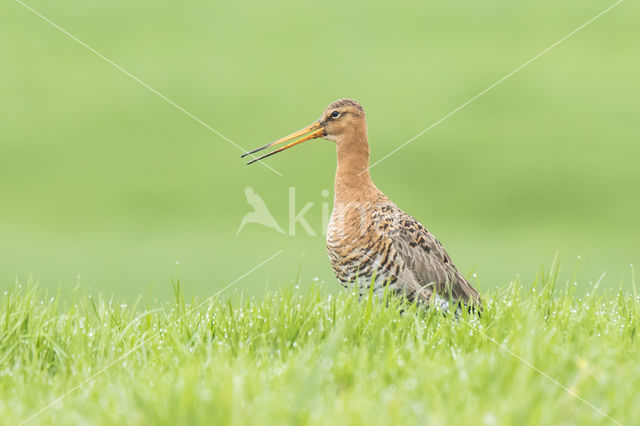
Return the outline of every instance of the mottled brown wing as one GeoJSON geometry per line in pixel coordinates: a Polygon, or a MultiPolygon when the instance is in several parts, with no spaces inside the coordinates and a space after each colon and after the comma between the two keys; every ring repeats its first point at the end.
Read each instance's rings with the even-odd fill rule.
{"type": "Polygon", "coordinates": [[[401,214],[394,215],[394,225],[390,231],[389,236],[393,242],[394,247],[403,260],[405,267],[409,269],[420,286],[437,294],[447,300],[451,298],[461,302],[468,306],[475,305],[481,306],[479,294],[472,286],[460,273],[452,262],[451,258],[438,240],[422,225],[412,217],[400,210],[401,214]]]}

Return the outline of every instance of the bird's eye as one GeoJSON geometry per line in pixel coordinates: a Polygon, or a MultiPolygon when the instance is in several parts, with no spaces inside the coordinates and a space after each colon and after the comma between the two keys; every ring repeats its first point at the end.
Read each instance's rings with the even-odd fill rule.
{"type": "Polygon", "coordinates": [[[335,111],[332,111],[330,116],[333,118],[338,118],[340,114],[340,113],[341,112],[333,110],[335,111]]]}

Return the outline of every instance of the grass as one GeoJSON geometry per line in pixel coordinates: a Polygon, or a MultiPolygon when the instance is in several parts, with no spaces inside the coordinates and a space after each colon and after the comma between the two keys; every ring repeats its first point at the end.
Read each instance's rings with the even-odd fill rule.
{"type": "Polygon", "coordinates": [[[321,285],[288,286],[259,298],[246,298],[242,292],[209,300],[185,302],[179,285],[175,286],[175,301],[166,303],[136,301],[132,306],[100,297],[76,295],[70,303],[34,287],[13,286],[0,297],[0,421],[7,424],[21,423],[63,394],[71,393],[30,420],[29,424],[385,424],[616,424],[631,424],[640,417],[640,380],[638,330],[640,323],[640,300],[633,294],[595,288],[586,295],[573,295],[574,285],[557,285],[557,269],[541,273],[533,285],[524,287],[517,283],[484,294],[485,308],[482,318],[446,316],[434,310],[424,312],[394,299],[360,301],[347,291],[327,297],[321,285]],[[511,354],[515,354],[568,388],[563,389],[511,354]],[[589,407],[576,394],[597,408],[589,407]]]}

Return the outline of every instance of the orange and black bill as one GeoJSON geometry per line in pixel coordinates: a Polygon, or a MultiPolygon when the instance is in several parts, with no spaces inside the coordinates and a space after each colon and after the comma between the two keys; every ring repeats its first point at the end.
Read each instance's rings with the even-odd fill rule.
{"type": "Polygon", "coordinates": [[[242,155],[241,158],[263,150],[272,146],[292,140],[301,137],[301,138],[267,154],[261,156],[253,159],[247,163],[248,165],[299,144],[308,140],[322,137],[326,135],[325,129],[318,120],[310,125],[285,137],[255,149],[242,155]]]}

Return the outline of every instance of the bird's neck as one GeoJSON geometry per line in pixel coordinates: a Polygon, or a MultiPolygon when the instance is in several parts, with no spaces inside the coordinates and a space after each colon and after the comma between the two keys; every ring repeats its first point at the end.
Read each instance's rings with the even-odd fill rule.
{"type": "Polygon", "coordinates": [[[354,130],[354,134],[337,144],[337,167],[334,187],[335,201],[335,205],[358,201],[364,201],[378,192],[370,177],[369,170],[369,147],[367,138],[366,127],[360,131],[354,130]]]}

